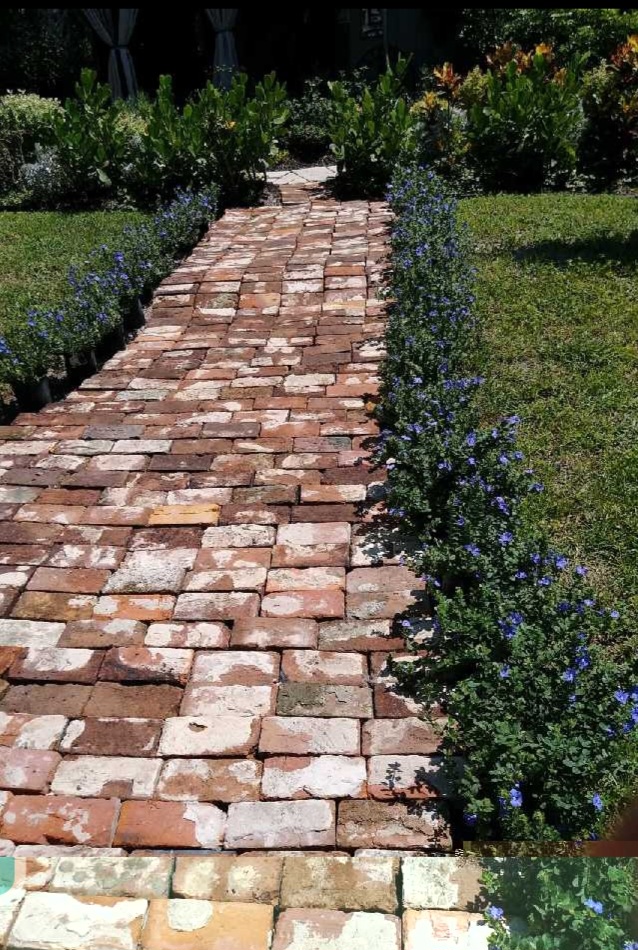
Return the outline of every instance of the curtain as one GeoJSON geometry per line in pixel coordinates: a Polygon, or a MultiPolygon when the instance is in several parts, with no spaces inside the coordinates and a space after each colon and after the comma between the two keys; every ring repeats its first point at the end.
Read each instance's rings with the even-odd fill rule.
{"type": "Polygon", "coordinates": [[[214,80],[216,84],[227,89],[231,84],[232,74],[238,67],[238,60],[233,30],[236,24],[238,9],[207,9],[207,14],[216,33],[214,59],[214,80]]]}
{"type": "Polygon", "coordinates": [[[84,9],[87,19],[98,35],[111,48],[108,67],[108,78],[113,98],[128,98],[137,94],[137,84],[133,62],[128,48],[137,18],[138,9],[84,9]]]}

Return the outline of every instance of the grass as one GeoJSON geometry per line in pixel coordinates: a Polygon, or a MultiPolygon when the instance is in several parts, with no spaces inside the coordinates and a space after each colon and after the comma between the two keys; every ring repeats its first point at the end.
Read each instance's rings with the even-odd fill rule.
{"type": "Polygon", "coordinates": [[[469,224],[478,272],[477,304],[483,325],[483,339],[478,361],[487,381],[480,398],[486,421],[505,413],[519,413],[523,421],[520,432],[521,447],[547,487],[528,509],[530,518],[541,519],[562,550],[589,566],[592,580],[606,600],[621,600],[634,610],[638,607],[638,200],[619,196],[542,195],[481,197],[462,201],[461,216],[469,224]]]}
{"type": "Polygon", "coordinates": [[[138,223],[145,216],[136,212],[97,212],[79,213],[37,212],[2,212],[0,216],[0,327],[8,314],[31,305],[54,304],[62,298],[67,289],[66,277],[70,264],[79,262],[93,249],[103,243],[115,246],[124,225],[138,223]]]}

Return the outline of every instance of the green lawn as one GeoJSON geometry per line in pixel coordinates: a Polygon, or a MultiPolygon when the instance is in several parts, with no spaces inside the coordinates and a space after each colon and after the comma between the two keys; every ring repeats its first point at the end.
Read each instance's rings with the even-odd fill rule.
{"type": "Polygon", "coordinates": [[[0,326],[5,315],[16,308],[30,305],[56,303],[67,291],[66,276],[70,264],[82,261],[88,252],[103,243],[115,245],[124,226],[142,220],[144,215],[134,212],[100,212],[78,213],[36,212],[1,212],[0,217],[0,326]]]}
{"type": "Polygon", "coordinates": [[[483,197],[462,201],[461,216],[469,223],[478,272],[477,305],[485,329],[479,370],[489,377],[480,397],[486,419],[509,412],[522,415],[521,446],[547,487],[529,509],[530,517],[540,517],[563,550],[590,565],[592,579],[603,593],[638,606],[638,199],[615,196],[544,195],[483,197]]]}

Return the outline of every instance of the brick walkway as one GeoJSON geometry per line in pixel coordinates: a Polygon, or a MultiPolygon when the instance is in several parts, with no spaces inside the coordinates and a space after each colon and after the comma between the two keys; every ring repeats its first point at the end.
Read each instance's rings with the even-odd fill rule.
{"type": "Polygon", "coordinates": [[[369,414],[383,332],[383,309],[377,295],[386,247],[389,212],[382,203],[321,201],[302,188],[284,190],[284,206],[230,211],[158,291],[147,325],[130,345],[65,400],[0,431],[0,677],[0,834],[5,853],[24,854],[26,845],[104,849],[226,849],[233,852],[286,849],[407,849],[444,852],[451,846],[440,798],[445,791],[434,728],[418,718],[418,707],[394,692],[386,660],[403,646],[392,619],[421,596],[418,582],[398,562],[396,546],[377,525],[384,474],[370,465],[366,445],[377,429],[369,414]]]}
{"type": "Polygon", "coordinates": [[[451,857],[352,857],[300,854],[283,856],[252,856],[176,857],[171,856],[39,858],[18,867],[18,886],[0,906],[0,942],[10,950],[157,950],[446,950],[488,950],[489,932],[477,910],[479,868],[451,857]]]}

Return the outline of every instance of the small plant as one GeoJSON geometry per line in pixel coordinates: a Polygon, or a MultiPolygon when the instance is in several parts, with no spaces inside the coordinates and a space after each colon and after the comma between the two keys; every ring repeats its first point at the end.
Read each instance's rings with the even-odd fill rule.
{"type": "Polygon", "coordinates": [[[407,101],[402,94],[403,82],[409,62],[401,57],[394,68],[389,66],[374,85],[365,88],[359,98],[355,98],[341,81],[329,83],[333,104],[330,128],[331,149],[337,161],[338,185],[343,194],[377,196],[383,195],[396,164],[412,146],[414,123],[407,101]]]}
{"type": "Polygon", "coordinates": [[[37,150],[52,143],[55,118],[62,110],[57,100],[43,98],[37,95],[17,92],[0,97],[0,195],[4,196],[18,187],[22,165],[37,159],[37,150]]]}

